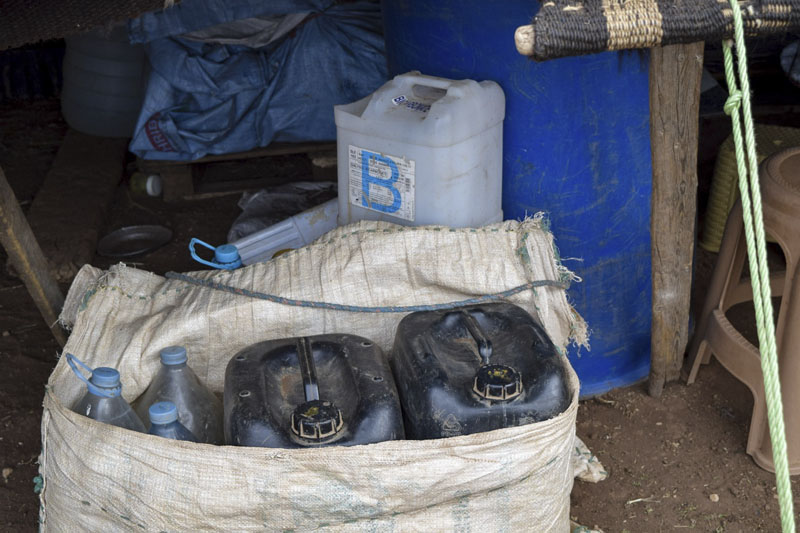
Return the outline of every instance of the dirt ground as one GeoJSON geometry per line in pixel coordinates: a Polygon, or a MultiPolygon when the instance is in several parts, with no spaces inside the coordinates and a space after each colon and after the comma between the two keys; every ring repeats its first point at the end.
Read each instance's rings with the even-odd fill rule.
{"type": "MultiPolygon", "coordinates": [[[[659,400],[648,396],[643,384],[613,391],[603,396],[582,402],[578,417],[578,433],[609,471],[609,479],[596,485],[577,482],[573,491],[571,515],[582,524],[601,527],[606,533],[680,531],[743,532],[780,530],[774,476],[758,468],[744,451],[752,403],[748,390],[715,362],[701,370],[698,380],[691,388],[679,383],[668,386],[659,400]]],[[[0,411],[0,531],[33,531],[37,525],[39,503],[34,488],[40,442],[39,424],[44,385],[58,355],[58,348],[20,281],[0,269],[0,411]]],[[[196,269],[186,252],[186,243],[191,236],[200,236],[212,242],[224,242],[227,229],[238,212],[236,195],[165,205],[160,200],[131,198],[121,185],[108,229],[130,222],[167,224],[176,234],[171,244],[135,260],[136,266],[157,272],[196,269]]],[[[0,162],[23,205],[27,207],[41,184],[66,129],[60,117],[57,99],[24,104],[0,106],[0,162]]],[[[696,265],[697,287],[703,287],[715,256],[699,250],[696,265]]],[[[736,311],[737,320],[747,326],[749,310],[736,311]]],[[[96,266],[107,267],[112,261],[96,257],[96,266]]],[[[702,291],[695,290],[695,301],[702,300],[702,291]]],[[[0,250],[0,264],[5,264],[5,257],[0,250]]]]}

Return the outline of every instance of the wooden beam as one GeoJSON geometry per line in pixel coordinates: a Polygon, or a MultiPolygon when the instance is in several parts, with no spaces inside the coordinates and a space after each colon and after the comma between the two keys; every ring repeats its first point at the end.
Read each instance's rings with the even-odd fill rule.
{"type": "Polygon", "coordinates": [[[649,77],[652,168],[651,231],[652,301],[651,365],[649,391],[652,396],[659,397],[665,384],[679,378],[688,337],[688,330],[695,232],[697,183],[698,116],[704,45],[700,42],[659,47],[651,49],[649,77]]]}
{"type": "MultiPolygon", "coordinates": [[[[295,143],[272,143],[264,147],[257,148],[244,152],[210,155],[191,161],[149,160],[137,158],[137,166],[140,171],[147,174],[159,174],[162,179],[164,200],[168,202],[184,199],[191,199],[197,193],[195,185],[201,180],[203,164],[208,163],[231,161],[285,155],[330,151],[335,154],[336,148],[336,142],[320,141],[295,143]]],[[[240,184],[240,190],[247,190],[251,185],[240,184]]],[[[207,190],[201,192],[216,192],[207,190]]]]}
{"type": "Polygon", "coordinates": [[[1,167],[0,170],[0,242],[6,251],[12,264],[23,281],[41,314],[59,344],[63,347],[66,341],[66,335],[58,323],[58,317],[64,302],[64,298],[56,281],[50,274],[46,260],[8,182],[1,167]]]}
{"type": "Polygon", "coordinates": [[[245,152],[216,155],[209,155],[192,162],[199,163],[233,160],[282,155],[286,155],[313,152],[331,150],[336,151],[336,142],[315,141],[310,142],[288,143],[272,143],[264,147],[258,148],[245,152]]]}

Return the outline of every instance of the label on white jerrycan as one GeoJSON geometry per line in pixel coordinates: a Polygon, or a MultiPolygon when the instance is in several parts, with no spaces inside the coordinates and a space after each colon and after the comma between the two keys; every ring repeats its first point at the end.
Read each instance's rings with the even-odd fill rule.
{"type": "Polygon", "coordinates": [[[377,153],[357,146],[349,145],[349,202],[353,205],[374,211],[386,213],[411,222],[415,221],[415,162],[401,157],[377,153]]]}

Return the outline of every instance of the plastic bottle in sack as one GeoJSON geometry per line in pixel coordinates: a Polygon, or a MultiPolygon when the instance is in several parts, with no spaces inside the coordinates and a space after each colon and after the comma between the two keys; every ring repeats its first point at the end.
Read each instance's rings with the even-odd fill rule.
{"type": "Polygon", "coordinates": [[[178,412],[177,408],[173,402],[165,401],[153,403],[148,410],[150,423],[149,434],[158,436],[169,439],[186,441],[191,442],[199,442],[194,434],[190,431],[178,421],[178,412]]]}
{"type": "Polygon", "coordinates": [[[112,425],[144,433],[146,430],[141,420],[121,395],[121,388],[120,373],[115,369],[107,367],[99,367],[93,370],[71,354],[66,354],[68,363],[77,376],[86,383],[87,391],[73,406],[72,410],[89,418],[112,425]],[[87,380],[77,367],[75,363],[91,373],[91,377],[87,380]]]}
{"type": "Polygon", "coordinates": [[[234,269],[242,266],[268,261],[284,252],[306,246],[336,227],[338,208],[338,202],[335,198],[326,202],[265,228],[245,236],[231,243],[215,247],[196,238],[191,239],[189,247],[191,255],[197,262],[220,269],[234,269]],[[195,249],[196,244],[214,251],[214,261],[208,261],[200,258],[195,249]]]}
{"type": "Polygon", "coordinates": [[[268,227],[245,236],[231,243],[238,251],[243,265],[248,265],[269,260],[284,252],[306,246],[331,230],[335,229],[338,212],[338,200],[334,198],[322,204],[302,212],[268,227]]]}
{"type": "Polygon", "coordinates": [[[169,401],[175,404],[180,422],[202,443],[219,444],[223,443],[222,418],[222,403],[199,379],[187,363],[187,353],[185,348],[180,346],[172,346],[160,350],[161,367],[147,389],[136,403],[136,411],[143,420],[149,420],[148,413],[150,406],[160,401],[169,401]]]}

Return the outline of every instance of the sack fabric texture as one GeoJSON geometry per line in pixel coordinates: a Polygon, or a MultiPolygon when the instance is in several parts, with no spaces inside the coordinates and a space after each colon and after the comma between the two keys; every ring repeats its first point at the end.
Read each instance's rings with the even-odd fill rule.
{"type": "MultiPolygon", "coordinates": [[[[69,410],[84,388],[61,357],[47,385],[42,423],[41,494],[42,531],[338,531],[355,532],[506,531],[569,532],[569,495],[572,487],[575,426],[579,388],[577,376],[569,367],[573,399],[565,413],[544,422],[458,437],[421,441],[402,440],[361,446],[289,450],[206,445],[168,440],[99,423],[69,410]]],[[[266,262],[232,271],[194,272],[192,278],[294,299],[377,307],[447,303],[504,291],[534,281],[576,279],[559,263],[552,237],[541,217],[519,222],[506,222],[478,229],[408,228],[377,222],[363,222],[333,230],[314,243],[266,262]]],[[[130,402],[142,393],[159,367],[159,349],[180,344],[188,349],[190,367],[215,391],[221,393],[227,361],[240,349],[264,339],[337,332],[364,335],[389,352],[396,326],[405,313],[344,311],[293,306],[196,285],[119,265],[104,271],[85,265],[70,289],[61,322],[73,329],[65,348],[92,367],[111,366],[121,371],[123,396],[130,402]]],[[[569,304],[563,288],[546,286],[526,290],[506,299],[536,315],[560,350],[569,342],[586,343],[586,325],[569,304]]]]}

